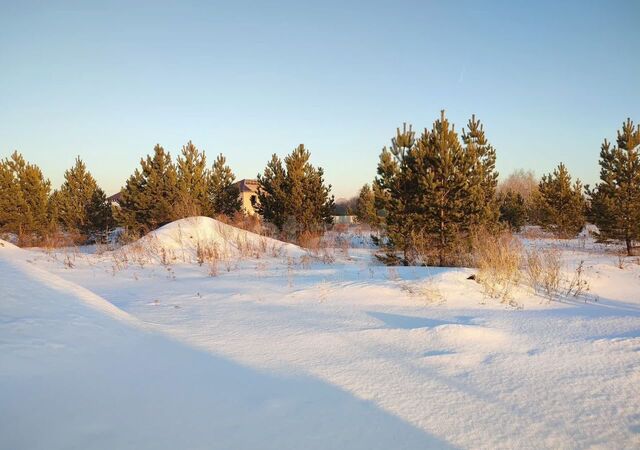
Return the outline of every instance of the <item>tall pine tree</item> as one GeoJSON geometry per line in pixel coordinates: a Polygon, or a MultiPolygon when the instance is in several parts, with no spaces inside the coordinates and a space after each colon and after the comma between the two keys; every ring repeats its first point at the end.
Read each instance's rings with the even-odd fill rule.
{"type": "Polygon", "coordinates": [[[232,218],[234,214],[241,211],[242,207],[242,203],[239,195],[239,191],[237,187],[233,185],[235,177],[231,169],[226,163],[226,158],[220,153],[214,162],[208,178],[207,192],[208,202],[210,206],[210,210],[213,216],[224,215],[232,218]]]}
{"type": "Polygon", "coordinates": [[[257,202],[253,205],[255,210],[262,218],[266,222],[273,224],[280,230],[282,230],[286,221],[286,205],[288,201],[285,183],[287,175],[281,159],[275,153],[267,164],[262,174],[258,174],[257,179],[260,185],[257,197],[257,202]]]}
{"type": "Polygon", "coordinates": [[[387,259],[390,263],[395,260],[395,251],[400,250],[403,254],[403,263],[408,264],[413,259],[414,235],[412,228],[413,222],[411,215],[414,210],[417,185],[412,178],[410,159],[415,147],[415,135],[411,126],[404,123],[402,131],[397,127],[396,135],[391,141],[391,147],[384,147],[380,156],[374,187],[375,207],[383,212],[385,232],[386,236],[385,245],[387,252],[387,259]]]}
{"type": "Polygon", "coordinates": [[[572,184],[570,175],[564,164],[560,163],[557,169],[551,174],[544,175],[539,184],[539,191],[534,200],[536,212],[540,224],[545,230],[550,231],[560,238],[573,238],[581,231],[585,224],[586,204],[582,186],[578,179],[572,184]]]}
{"type": "Polygon", "coordinates": [[[78,156],[73,167],[65,171],[63,184],[51,199],[55,207],[56,217],[61,226],[67,231],[84,233],[88,233],[92,227],[87,214],[87,209],[98,186],[92,175],[88,172],[85,164],[78,156]]]}
{"type": "Polygon", "coordinates": [[[98,242],[105,242],[109,235],[109,231],[115,227],[115,222],[113,217],[111,204],[107,199],[106,195],[102,189],[97,187],[94,191],[86,209],[87,221],[88,224],[86,230],[87,234],[91,236],[98,242]]]}
{"type": "Polygon", "coordinates": [[[383,210],[385,235],[386,261],[393,262],[397,252],[402,252],[401,262],[405,264],[432,263],[443,265],[459,264],[469,246],[469,237],[472,230],[480,226],[491,226],[496,223],[498,211],[495,196],[497,176],[495,169],[495,151],[486,139],[482,125],[474,116],[469,122],[468,130],[463,133],[462,142],[442,110],[440,119],[435,121],[431,130],[425,129],[419,139],[415,140],[411,127],[398,129],[390,149],[384,148],[381,155],[374,187],[377,208],[383,210]]]}
{"type": "Polygon", "coordinates": [[[257,176],[260,186],[258,194],[257,211],[263,218],[277,226],[280,231],[286,231],[296,238],[303,232],[319,232],[333,222],[331,214],[335,199],[330,194],[331,185],[325,185],[323,169],[314,167],[310,162],[310,152],[301,144],[290,154],[285,158],[284,166],[277,156],[273,155],[272,160],[268,163],[263,175],[257,176]]]}
{"type": "Polygon", "coordinates": [[[473,225],[491,229],[497,224],[499,216],[499,208],[496,198],[496,189],[498,181],[498,174],[495,169],[496,157],[495,150],[488,141],[485,135],[483,126],[474,114],[467,124],[467,130],[463,130],[462,139],[465,146],[466,155],[472,162],[470,171],[467,177],[470,185],[470,202],[468,212],[472,219],[473,225]]]}
{"type": "Polygon", "coordinates": [[[177,176],[175,167],[171,160],[171,155],[158,144],[154,148],[154,156],[148,156],[140,161],[141,168],[136,170],[127,181],[121,192],[120,207],[117,211],[117,220],[130,231],[136,234],[141,234],[157,228],[176,219],[174,206],[178,200],[177,176]]]}
{"type": "Polygon", "coordinates": [[[23,196],[19,182],[7,159],[0,160],[0,232],[13,233],[17,235],[21,232],[27,206],[23,196]]]}
{"type": "Polygon", "coordinates": [[[21,242],[29,243],[43,237],[51,231],[52,226],[49,213],[49,204],[50,184],[49,180],[45,179],[39,167],[26,161],[19,152],[15,151],[12,155],[2,162],[2,182],[10,190],[0,195],[1,202],[6,204],[9,211],[17,211],[18,215],[12,214],[3,220],[2,227],[7,231],[17,234],[21,242]]]}
{"type": "Polygon", "coordinates": [[[620,240],[625,243],[628,256],[633,254],[634,242],[640,241],[640,125],[634,126],[633,122],[628,118],[617,133],[617,145],[613,146],[605,139],[601,147],[600,158],[600,181],[590,193],[591,199],[591,209],[590,216],[598,228],[598,236],[601,241],[620,240]]]}
{"type": "Polygon", "coordinates": [[[211,215],[212,211],[207,192],[209,180],[209,175],[206,163],[206,156],[204,152],[200,152],[190,140],[186,145],[182,147],[181,154],[177,159],[176,165],[177,179],[178,201],[176,205],[176,216],[183,217],[202,215],[211,215]]]}

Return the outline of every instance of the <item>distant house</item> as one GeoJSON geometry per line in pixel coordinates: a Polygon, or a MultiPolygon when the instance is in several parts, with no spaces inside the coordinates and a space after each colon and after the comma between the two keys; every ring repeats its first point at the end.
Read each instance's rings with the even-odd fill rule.
{"type": "Polygon", "coordinates": [[[349,225],[357,223],[357,217],[354,215],[334,215],[332,216],[333,220],[333,224],[344,224],[349,225]]]}
{"type": "Polygon", "coordinates": [[[108,197],[107,196],[107,200],[111,206],[120,207],[121,196],[121,192],[120,191],[108,197]]]}
{"type": "Polygon", "coordinates": [[[242,202],[242,206],[245,211],[248,215],[255,215],[256,213],[253,207],[253,202],[257,200],[257,195],[259,187],[259,184],[257,180],[249,179],[243,179],[238,181],[232,185],[238,188],[240,197],[242,202]]]}

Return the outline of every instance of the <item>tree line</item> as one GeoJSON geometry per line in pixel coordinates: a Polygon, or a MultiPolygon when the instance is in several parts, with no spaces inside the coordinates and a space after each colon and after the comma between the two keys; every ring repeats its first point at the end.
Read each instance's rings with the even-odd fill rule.
{"type": "MultiPolygon", "coordinates": [[[[78,156],[73,167],[66,171],[61,187],[52,191],[50,182],[36,165],[29,163],[16,150],[11,156],[0,161],[0,232],[14,234],[21,245],[38,245],[61,235],[75,243],[82,243],[105,240],[113,229],[120,226],[124,239],[131,239],[178,219],[193,216],[225,217],[230,218],[244,213],[234,174],[221,153],[209,167],[206,154],[189,141],[181,150],[176,160],[159,144],[154,147],[153,153],[140,160],[140,165],[126,181],[116,207],[112,206],[83,161],[78,156]]],[[[310,152],[301,144],[282,160],[275,153],[258,178],[260,187],[255,209],[283,237],[294,240],[304,233],[319,233],[332,223],[333,196],[324,181],[322,168],[316,168],[310,162],[310,152]]]]}
{"type": "MultiPolygon", "coordinates": [[[[380,257],[387,263],[458,265],[468,253],[479,230],[492,232],[507,227],[517,231],[526,224],[536,224],[562,238],[575,237],[589,220],[598,227],[599,241],[623,241],[630,255],[640,237],[640,128],[628,118],[617,133],[615,145],[605,139],[600,152],[600,181],[593,187],[583,186],[579,180],[574,180],[563,163],[537,181],[532,172],[518,171],[499,183],[496,168],[496,151],[489,141],[482,123],[473,115],[459,134],[443,113],[417,136],[410,124],[397,129],[390,145],[382,148],[375,178],[361,189],[353,207],[360,221],[381,230],[377,241],[382,251],[380,257]]],[[[37,166],[26,161],[17,151],[0,161],[0,232],[15,234],[23,244],[31,244],[59,232],[78,236],[82,239],[103,239],[114,227],[122,227],[127,235],[135,237],[177,219],[198,215],[214,217],[235,215],[243,211],[238,191],[234,186],[235,176],[221,153],[209,167],[205,153],[188,141],[175,160],[158,144],[127,180],[120,193],[119,207],[113,208],[80,157],[64,175],[64,183],[55,191],[37,166]]],[[[301,144],[283,159],[274,153],[258,177],[259,189],[253,206],[265,224],[269,224],[280,237],[294,241],[309,233],[320,234],[331,225],[335,202],[322,168],[311,165],[309,150],[301,144]]]]}
{"type": "Polygon", "coordinates": [[[601,242],[623,241],[628,254],[632,254],[635,243],[640,240],[640,126],[627,119],[618,132],[615,146],[605,139],[600,152],[600,181],[592,188],[572,178],[563,162],[552,172],[536,180],[532,172],[518,171],[498,185],[498,175],[495,169],[495,150],[488,141],[482,124],[473,115],[460,135],[442,112],[440,118],[417,138],[411,126],[404,125],[391,140],[391,145],[382,149],[374,182],[363,186],[356,200],[354,211],[358,220],[382,231],[378,241],[383,251],[380,258],[389,263],[453,265],[460,264],[471,249],[474,237],[481,231],[492,231],[506,227],[518,232],[526,224],[538,225],[560,238],[574,238],[589,221],[597,226],[596,238],[601,242]]]}

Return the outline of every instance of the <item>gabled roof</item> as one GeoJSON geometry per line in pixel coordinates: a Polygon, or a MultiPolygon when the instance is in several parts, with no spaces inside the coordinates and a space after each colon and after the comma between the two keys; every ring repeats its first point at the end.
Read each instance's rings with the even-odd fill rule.
{"type": "Polygon", "coordinates": [[[236,182],[231,186],[237,187],[240,193],[247,192],[251,192],[256,193],[258,192],[259,184],[257,180],[251,179],[243,179],[236,182]]]}
{"type": "Polygon", "coordinates": [[[107,197],[107,201],[112,202],[119,203],[121,199],[121,192],[117,192],[117,193],[107,197]]]}

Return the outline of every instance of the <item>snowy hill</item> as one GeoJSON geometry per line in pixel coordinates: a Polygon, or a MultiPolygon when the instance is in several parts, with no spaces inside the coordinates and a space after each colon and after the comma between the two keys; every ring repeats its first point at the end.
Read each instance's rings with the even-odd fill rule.
{"type": "Polygon", "coordinates": [[[215,252],[218,258],[229,258],[275,256],[287,255],[294,256],[301,256],[305,252],[296,245],[283,242],[240,229],[211,218],[202,216],[187,218],[175,221],[149,233],[139,240],[122,248],[120,252],[142,252],[151,258],[157,259],[161,257],[171,261],[193,262],[197,260],[199,252],[206,251],[215,252]]]}

